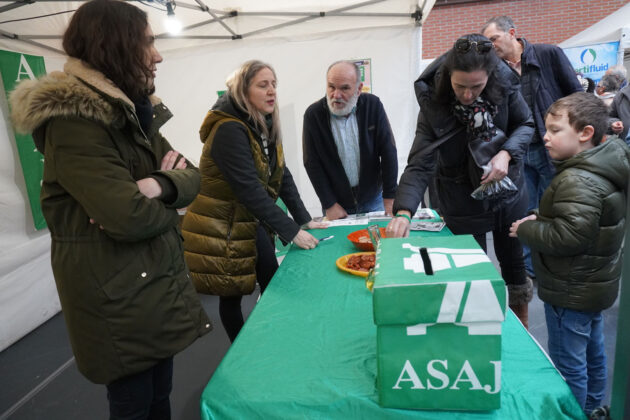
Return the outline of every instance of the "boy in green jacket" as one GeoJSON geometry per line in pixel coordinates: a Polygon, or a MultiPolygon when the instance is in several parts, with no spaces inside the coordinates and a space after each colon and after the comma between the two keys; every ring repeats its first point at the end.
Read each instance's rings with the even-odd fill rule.
{"type": "Polygon", "coordinates": [[[604,140],[608,119],[607,108],[600,99],[591,94],[581,92],[570,95],[555,102],[549,109],[546,116],[545,146],[554,162],[556,173],[550,185],[544,192],[538,210],[531,215],[513,223],[510,233],[532,248],[533,263],[538,281],[538,293],[545,306],[549,355],[566,380],[577,400],[588,415],[601,404],[605,393],[607,376],[604,344],[602,311],[613,304],[617,296],[622,265],[622,244],[625,231],[626,192],[630,170],[630,149],[617,137],[604,140]]]}

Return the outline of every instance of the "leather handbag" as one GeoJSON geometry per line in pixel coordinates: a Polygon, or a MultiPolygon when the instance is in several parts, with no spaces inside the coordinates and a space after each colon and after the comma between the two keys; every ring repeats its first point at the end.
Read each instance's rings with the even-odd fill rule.
{"type": "Polygon", "coordinates": [[[480,168],[486,165],[501,149],[507,138],[506,134],[500,129],[496,127],[496,133],[490,140],[486,141],[482,139],[475,139],[468,142],[468,147],[475,164],[480,168]]]}

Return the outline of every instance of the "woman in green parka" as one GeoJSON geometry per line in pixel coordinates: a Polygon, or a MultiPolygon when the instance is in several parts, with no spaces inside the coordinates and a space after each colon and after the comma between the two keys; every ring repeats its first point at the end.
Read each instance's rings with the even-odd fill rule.
{"type": "Polygon", "coordinates": [[[77,367],[90,381],[107,385],[111,419],[128,418],[170,418],[169,396],[172,385],[172,357],[212,328],[190,280],[179,233],[177,209],[188,205],[198,192],[200,179],[198,170],[174,151],[158,130],[172,115],[159,99],[153,96],[156,65],[163,60],[153,45],[154,37],[144,12],[128,3],[112,0],[94,0],[81,6],[75,13],[64,36],[63,45],[69,57],[62,72],[54,72],[40,79],[22,82],[11,96],[14,123],[18,131],[32,133],[37,148],[45,157],[40,203],[52,237],[52,268],[77,367]]]}
{"type": "Polygon", "coordinates": [[[291,242],[304,249],[316,248],[318,240],[300,227],[316,228],[325,227],[324,223],[314,222],[303,204],[289,169],[285,166],[276,98],[276,78],[272,66],[253,59],[243,64],[227,81],[228,91],[216,103],[206,117],[200,130],[200,137],[204,145],[200,162],[201,190],[195,201],[189,207],[182,224],[186,260],[190,267],[193,281],[199,292],[220,296],[219,309],[221,320],[231,341],[235,339],[243,324],[241,301],[243,295],[253,293],[257,281],[263,292],[278,267],[272,233],[276,234],[285,242],[291,242]],[[284,201],[293,219],[275,204],[278,196],[284,201]]]}

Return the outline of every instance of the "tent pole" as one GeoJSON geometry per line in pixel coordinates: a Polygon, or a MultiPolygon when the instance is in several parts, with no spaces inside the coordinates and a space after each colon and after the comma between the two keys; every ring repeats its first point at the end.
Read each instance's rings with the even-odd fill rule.
{"type": "Polygon", "coordinates": [[[223,26],[233,37],[238,36],[230,27],[221,20],[219,18],[216,13],[209,9],[207,5],[204,4],[202,0],[195,0],[199,5],[202,9],[204,11],[205,11],[209,14],[223,26]]]}
{"type": "Polygon", "coordinates": [[[328,14],[333,14],[373,4],[381,2],[385,0],[371,0],[367,1],[344,7],[332,10],[328,12],[321,12],[313,16],[309,16],[269,27],[247,33],[243,34],[242,37],[244,37],[266,32],[280,28],[293,25],[317,18],[324,17],[328,14]]]}
{"type": "MultiPolygon", "coordinates": [[[[206,25],[210,24],[217,21],[233,17],[233,15],[225,15],[219,17],[216,19],[211,19],[191,25],[182,28],[182,32],[206,25]]],[[[157,35],[156,34],[156,38],[162,39],[171,38],[178,38],[177,36],[173,36],[168,33],[162,33],[157,35]]],[[[226,36],[227,39],[232,39],[232,37],[226,36]]]]}
{"type": "MultiPolygon", "coordinates": [[[[64,55],[65,55],[65,52],[49,46],[45,44],[40,43],[27,38],[25,38],[19,35],[10,33],[0,29],[0,35],[10,39],[19,41],[33,45],[42,48],[64,55]]],[[[60,38],[59,36],[43,36],[44,39],[53,39],[60,38]]]]}
{"type": "Polygon", "coordinates": [[[28,0],[26,1],[18,1],[8,5],[2,6],[0,8],[0,13],[14,9],[20,7],[34,3],[34,1],[32,0],[28,0]]]}

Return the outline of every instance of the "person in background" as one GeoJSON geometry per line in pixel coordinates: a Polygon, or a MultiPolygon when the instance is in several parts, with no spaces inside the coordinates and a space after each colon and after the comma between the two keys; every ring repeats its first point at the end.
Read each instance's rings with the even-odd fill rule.
{"type": "Polygon", "coordinates": [[[630,86],[627,85],[621,88],[615,96],[610,105],[610,116],[611,118],[620,120],[620,122],[613,123],[612,130],[616,134],[621,138],[626,140],[628,144],[630,139],[627,139],[630,127],[630,86]]]}
{"type": "Polygon", "coordinates": [[[14,123],[19,131],[32,133],[37,149],[45,155],[40,204],[52,238],[51,260],[53,272],[77,367],[86,378],[95,383],[106,384],[111,419],[169,419],[174,356],[212,328],[192,285],[181,249],[178,209],[191,203],[199,188],[200,177],[197,169],[173,150],[158,129],[173,115],[153,94],[156,66],[163,60],[154,45],[154,37],[145,12],[126,2],[107,0],[92,0],[76,10],[63,37],[63,48],[69,57],[62,72],[54,72],[37,81],[23,81],[11,95],[14,123]]]}
{"type": "Polygon", "coordinates": [[[201,189],[196,199],[188,208],[182,223],[186,259],[190,267],[193,281],[198,292],[220,296],[219,310],[222,323],[231,341],[235,340],[244,323],[241,306],[242,296],[253,292],[257,281],[263,293],[278,267],[273,237],[276,233],[284,243],[292,242],[303,249],[314,249],[319,241],[301,227],[322,228],[327,224],[314,222],[305,208],[284,158],[276,93],[276,73],[270,65],[254,59],[245,63],[227,79],[227,94],[220,97],[206,117],[200,129],[200,137],[204,145],[200,161],[201,189]],[[275,202],[280,196],[294,219],[288,216],[275,202]]]}
{"type": "Polygon", "coordinates": [[[602,143],[608,123],[608,112],[603,103],[592,95],[585,93],[576,93],[555,102],[549,109],[546,120],[545,144],[557,168],[556,175],[542,197],[539,208],[531,215],[515,222],[510,229],[511,236],[516,237],[531,247],[538,284],[538,294],[544,303],[548,336],[549,355],[567,382],[579,403],[588,415],[602,404],[605,395],[607,376],[603,330],[604,324],[602,311],[612,305],[617,298],[622,266],[622,250],[625,233],[626,195],[630,170],[630,149],[615,136],[602,143]]]}
{"type": "Polygon", "coordinates": [[[580,83],[584,91],[588,93],[593,93],[595,89],[595,83],[592,78],[587,77],[583,77],[582,73],[578,73],[577,76],[578,80],[580,83]]]}
{"type": "Polygon", "coordinates": [[[493,231],[494,247],[509,294],[509,306],[527,328],[528,322],[528,303],[532,298],[533,284],[526,279],[521,244],[517,239],[509,237],[509,226],[526,214],[527,198],[523,176],[523,161],[534,127],[530,110],[521,95],[517,76],[495,53],[491,42],[480,34],[470,34],[458,39],[451,50],[437,59],[426,69],[415,83],[415,89],[420,107],[415,137],[405,170],[400,180],[393,208],[395,216],[386,228],[386,237],[403,237],[409,234],[410,218],[415,212],[430,180],[435,177],[442,214],[447,227],[455,234],[472,234],[486,252],[486,232],[493,231]],[[501,129],[507,136],[497,146],[495,155],[491,159],[492,169],[483,176],[472,176],[469,169],[476,165],[468,145],[475,140],[491,141],[501,129]],[[503,180],[508,175],[518,189],[512,195],[478,200],[472,198],[471,194],[479,185],[503,180]]]}
{"type": "MultiPolygon", "coordinates": [[[[554,174],[554,168],[544,145],[543,139],[545,132],[544,116],[549,106],[556,100],[575,92],[583,91],[582,87],[575,75],[573,67],[561,48],[547,44],[531,44],[523,38],[518,38],[513,20],[507,16],[498,16],[488,19],[481,32],[493,42],[497,55],[508,63],[513,70],[520,76],[521,92],[533,115],[536,129],[525,158],[525,176],[529,199],[528,211],[537,207],[543,192],[549,184],[554,174]]],[[[534,278],[529,249],[524,245],[525,262],[528,275],[534,278]]]]}
{"type": "Polygon", "coordinates": [[[627,71],[626,67],[622,64],[617,64],[617,65],[610,67],[607,71],[606,69],[605,75],[611,74],[616,76],[617,79],[621,81],[620,84],[620,89],[621,89],[628,85],[627,76],[627,71]]]}
{"type": "Polygon", "coordinates": [[[605,74],[600,80],[597,84],[595,90],[595,95],[599,98],[610,108],[611,105],[615,96],[620,89],[623,79],[619,78],[619,76],[615,74],[605,74]]]}
{"type": "Polygon", "coordinates": [[[392,131],[382,103],[377,96],[367,93],[361,93],[362,85],[359,68],[350,61],[338,61],[331,65],[326,73],[327,89],[326,96],[309,106],[304,115],[303,132],[303,161],[309,177],[320,200],[323,212],[328,220],[340,219],[352,214],[383,210],[391,216],[398,175],[397,151],[392,131]]]}

